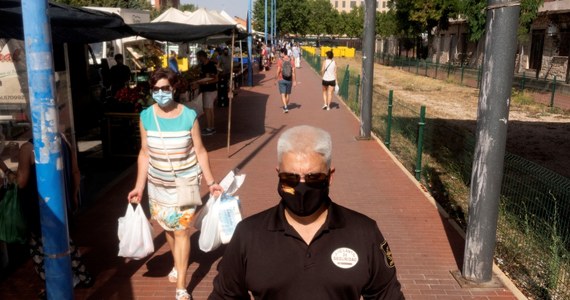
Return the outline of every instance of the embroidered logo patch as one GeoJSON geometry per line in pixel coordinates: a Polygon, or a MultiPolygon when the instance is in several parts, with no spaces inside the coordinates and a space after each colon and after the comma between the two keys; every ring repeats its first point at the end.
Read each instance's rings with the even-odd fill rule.
{"type": "Polygon", "coordinates": [[[393,268],[395,265],[393,260],[392,253],[388,244],[387,241],[384,241],[380,246],[380,248],[384,255],[386,265],[390,268],[393,268]]]}
{"type": "Polygon", "coordinates": [[[358,257],[357,253],[353,250],[349,248],[337,248],[331,255],[331,259],[334,264],[338,267],[345,269],[351,268],[355,266],[356,265],[358,261],[358,257]]]}

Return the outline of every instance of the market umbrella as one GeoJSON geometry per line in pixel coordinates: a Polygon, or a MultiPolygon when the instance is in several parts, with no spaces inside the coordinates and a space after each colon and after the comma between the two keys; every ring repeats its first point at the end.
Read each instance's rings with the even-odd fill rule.
{"type": "MultiPolygon", "coordinates": [[[[48,5],[48,14],[50,19],[52,38],[52,42],[57,44],[66,43],[92,43],[117,39],[134,35],[135,34],[128,25],[126,25],[121,17],[115,14],[83,8],[74,7],[50,2],[48,5]]],[[[21,0],[2,0],[0,3],[0,38],[24,40],[21,0]]]]}

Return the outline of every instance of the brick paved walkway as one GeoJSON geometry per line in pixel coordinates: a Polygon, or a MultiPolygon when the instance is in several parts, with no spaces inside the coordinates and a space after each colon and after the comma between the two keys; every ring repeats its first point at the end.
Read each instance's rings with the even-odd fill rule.
{"type": "MultiPolygon", "coordinates": [[[[359,122],[342,103],[337,102],[331,111],[322,111],[320,77],[304,63],[302,68],[297,71],[299,84],[293,91],[289,114],[282,113],[278,92],[273,80],[275,70],[255,75],[256,87],[242,88],[234,102],[231,143],[229,151],[226,147],[227,109],[219,108],[216,112],[218,134],[204,138],[215,176],[219,179],[233,168],[240,168],[247,176],[245,183],[239,192],[245,217],[277,204],[276,147],[277,136],[286,128],[300,124],[315,125],[331,132],[333,139],[333,164],[336,170],[331,190],[333,200],[367,215],[376,220],[391,246],[401,282],[407,299],[516,299],[518,291],[505,288],[462,288],[450,273],[461,268],[464,240],[444,215],[439,213],[433,201],[377,140],[363,141],[354,140],[359,131],[359,122]]],[[[155,224],[155,239],[156,253],[144,260],[127,262],[116,256],[118,241],[116,235],[117,218],[124,214],[127,194],[134,181],[136,168],[126,170],[109,189],[101,192],[96,204],[80,216],[73,236],[78,244],[82,246],[87,265],[98,278],[93,288],[75,290],[76,299],[173,299],[175,286],[167,281],[166,276],[172,266],[172,259],[160,228],[155,224]]],[[[198,232],[192,234],[191,262],[188,272],[190,280],[188,288],[193,291],[194,299],[205,299],[211,290],[217,262],[223,253],[223,248],[207,254],[198,250],[197,244],[198,232]]],[[[0,299],[33,299],[41,286],[29,261],[14,272],[12,276],[0,284],[0,299]]]]}

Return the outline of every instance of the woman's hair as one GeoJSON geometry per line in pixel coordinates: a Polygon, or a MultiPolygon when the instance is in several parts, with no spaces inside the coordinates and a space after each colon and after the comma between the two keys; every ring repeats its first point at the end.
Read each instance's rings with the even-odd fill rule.
{"type": "Polygon", "coordinates": [[[178,75],[174,71],[169,68],[160,68],[155,71],[150,78],[149,83],[150,84],[149,88],[152,89],[160,79],[168,79],[170,86],[174,89],[173,97],[175,101],[179,102],[179,98],[181,93],[186,92],[187,88],[186,82],[184,80],[180,80],[178,75]]]}
{"type": "Polygon", "coordinates": [[[333,57],[333,51],[330,50],[326,52],[327,57],[328,59],[332,59],[333,57]]]}
{"type": "Polygon", "coordinates": [[[162,79],[167,79],[172,87],[175,88],[178,82],[178,77],[176,73],[169,68],[159,68],[154,72],[150,78],[150,88],[154,87],[157,82],[162,79]]]}
{"type": "Polygon", "coordinates": [[[288,50],[284,47],[280,49],[280,52],[286,55],[288,51],[286,51],[288,50]]]}
{"type": "Polygon", "coordinates": [[[312,153],[320,154],[329,169],[331,165],[332,149],[332,143],[330,134],[324,130],[319,128],[307,125],[303,125],[299,126],[293,127],[285,131],[279,138],[277,146],[278,161],[281,165],[283,154],[290,153],[306,155],[312,153]]]}

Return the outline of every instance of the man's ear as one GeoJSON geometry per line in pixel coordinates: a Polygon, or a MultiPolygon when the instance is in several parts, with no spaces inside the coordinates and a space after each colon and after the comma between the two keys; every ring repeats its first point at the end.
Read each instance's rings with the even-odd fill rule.
{"type": "Polygon", "coordinates": [[[334,167],[331,167],[329,173],[329,185],[333,184],[332,183],[332,180],[334,175],[335,169],[334,167]]]}

